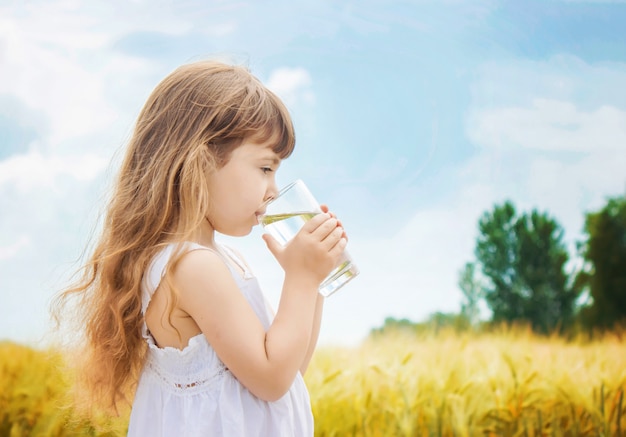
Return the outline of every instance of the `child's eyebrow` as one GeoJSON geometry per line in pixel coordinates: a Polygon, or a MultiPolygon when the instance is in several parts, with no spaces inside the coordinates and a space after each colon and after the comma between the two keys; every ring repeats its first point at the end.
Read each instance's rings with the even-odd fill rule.
{"type": "Polygon", "coordinates": [[[281,163],[281,159],[279,158],[280,157],[267,155],[267,156],[262,157],[262,160],[266,161],[270,161],[272,164],[277,165],[281,163]]]}

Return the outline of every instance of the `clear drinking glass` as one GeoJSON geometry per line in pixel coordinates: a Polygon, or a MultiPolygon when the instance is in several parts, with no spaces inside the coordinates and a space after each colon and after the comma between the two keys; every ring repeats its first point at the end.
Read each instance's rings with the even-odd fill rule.
{"type": "MultiPolygon", "coordinates": [[[[279,242],[284,245],[295,236],[303,225],[314,216],[322,212],[318,203],[302,180],[296,180],[281,190],[276,198],[268,202],[265,214],[258,219],[263,228],[279,242]]],[[[326,297],[335,292],[353,278],[358,275],[359,271],[346,250],[343,255],[338,265],[321,284],[319,288],[319,293],[326,297]]]]}

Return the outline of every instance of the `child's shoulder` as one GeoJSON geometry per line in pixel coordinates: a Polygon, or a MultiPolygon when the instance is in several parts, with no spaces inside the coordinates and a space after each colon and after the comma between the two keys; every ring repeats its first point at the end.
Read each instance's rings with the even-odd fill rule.
{"type": "Polygon", "coordinates": [[[213,248],[195,243],[186,243],[174,249],[179,255],[175,261],[175,265],[173,271],[176,277],[192,276],[203,275],[208,272],[217,273],[224,271],[228,271],[224,258],[219,251],[213,248]]]}
{"type": "Polygon", "coordinates": [[[172,270],[173,278],[180,295],[194,295],[198,293],[206,293],[217,292],[226,286],[230,286],[233,282],[233,278],[230,270],[224,257],[220,252],[213,248],[193,243],[185,246],[181,253],[172,270]]]}

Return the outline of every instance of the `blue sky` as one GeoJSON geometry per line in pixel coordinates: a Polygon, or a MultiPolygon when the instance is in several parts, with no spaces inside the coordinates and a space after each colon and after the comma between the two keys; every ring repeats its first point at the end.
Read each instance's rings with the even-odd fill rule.
{"type": "MultiPolygon", "coordinates": [[[[101,1],[47,0],[0,2],[0,289],[0,337],[35,344],[48,338],[47,306],[52,295],[67,282],[94,227],[137,113],[157,82],[182,63],[213,56],[243,64],[285,100],[295,120],[297,150],[282,166],[278,176],[281,186],[299,177],[341,217],[350,235],[349,249],[362,274],[327,302],[321,344],[355,344],[388,316],[419,320],[436,311],[459,311],[461,296],[456,280],[464,263],[472,260],[478,217],[497,202],[510,199],[521,209],[548,210],[563,226],[571,249],[580,237],[585,212],[601,207],[606,198],[626,192],[626,1],[500,1],[496,0],[335,1],[101,1]]],[[[249,238],[223,240],[245,253],[272,302],[278,302],[281,272],[255,230],[249,238]]]]}

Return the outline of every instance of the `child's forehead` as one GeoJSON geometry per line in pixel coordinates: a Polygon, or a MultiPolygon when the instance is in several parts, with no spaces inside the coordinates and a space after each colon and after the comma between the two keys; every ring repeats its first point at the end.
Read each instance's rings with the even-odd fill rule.
{"type": "Polygon", "coordinates": [[[268,160],[279,164],[282,160],[280,156],[274,151],[275,143],[268,141],[263,141],[255,140],[249,139],[251,140],[245,140],[239,148],[242,152],[248,154],[252,154],[255,158],[268,160]]]}
{"type": "Polygon", "coordinates": [[[263,133],[256,135],[249,136],[243,139],[243,144],[247,144],[246,143],[254,145],[261,149],[266,149],[273,152],[277,147],[281,140],[280,134],[275,131],[271,133],[263,133]]]}
{"type": "Polygon", "coordinates": [[[244,138],[244,142],[252,142],[260,145],[269,147],[278,155],[280,159],[284,159],[291,155],[294,147],[294,139],[291,134],[278,126],[274,125],[267,125],[253,134],[244,138]]]}
{"type": "Polygon", "coordinates": [[[259,154],[260,158],[271,162],[276,165],[280,164],[282,160],[280,156],[274,151],[272,145],[268,145],[264,146],[257,146],[260,150],[259,154]]]}
{"type": "Polygon", "coordinates": [[[252,143],[263,146],[267,145],[275,147],[281,140],[281,135],[277,129],[273,129],[270,127],[265,127],[257,132],[244,138],[244,142],[252,143]]]}

